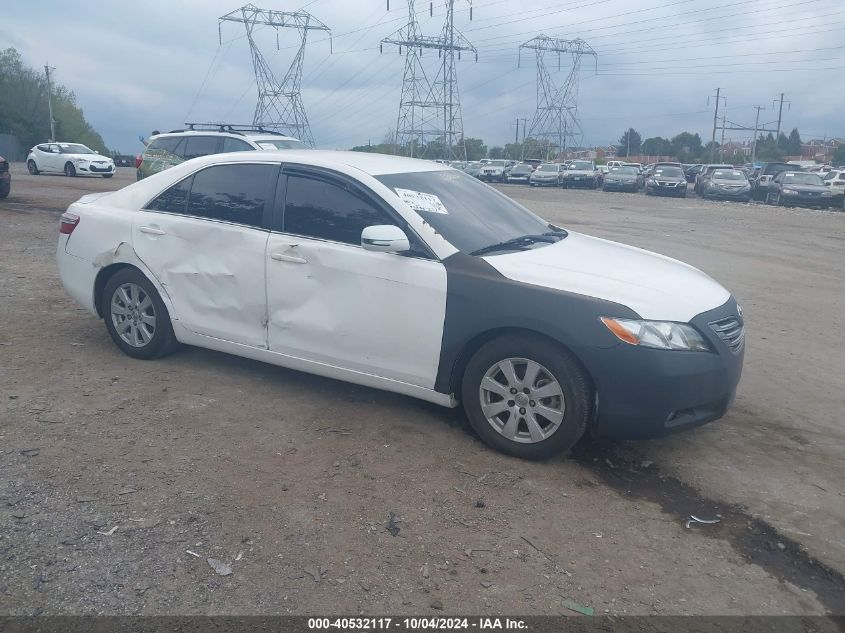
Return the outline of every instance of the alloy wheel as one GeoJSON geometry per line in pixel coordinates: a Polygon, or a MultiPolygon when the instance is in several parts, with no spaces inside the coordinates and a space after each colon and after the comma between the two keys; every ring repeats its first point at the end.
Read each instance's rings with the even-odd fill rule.
{"type": "Polygon", "coordinates": [[[112,295],[110,306],[110,314],[114,328],[120,338],[129,345],[138,348],[146,346],[152,339],[156,330],[156,317],[155,308],[151,297],[140,285],[133,283],[126,283],[119,286],[112,295]]]}
{"type": "Polygon", "coordinates": [[[482,412],[490,426],[507,439],[521,443],[538,443],[550,437],[563,423],[565,408],[565,398],[560,384],[550,371],[537,362],[522,358],[507,358],[496,363],[486,371],[479,387],[479,395],[482,412]]]}

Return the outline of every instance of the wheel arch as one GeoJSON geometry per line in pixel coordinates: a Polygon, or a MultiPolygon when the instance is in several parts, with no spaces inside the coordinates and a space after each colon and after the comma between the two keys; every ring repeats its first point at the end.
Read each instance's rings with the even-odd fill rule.
{"type": "Polygon", "coordinates": [[[143,275],[147,276],[145,272],[132,264],[124,262],[118,262],[106,266],[100,269],[95,277],[94,288],[94,305],[97,312],[98,316],[103,317],[102,302],[104,289],[110,278],[118,271],[125,268],[133,268],[137,270],[143,275]]]}
{"type": "Polygon", "coordinates": [[[450,390],[458,401],[462,399],[461,385],[465,369],[469,361],[478,350],[488,342],[497,338],[508,335],[525,335],[543,339],[569,354],[578,364],[587,379],[591,391],[595,399],[596,384],[594,379],[586,365],[578,355],[571,348],[552,336],[531,328],[512,326],[504,326],[490,329],[477,333],[462,345],[453,365],[449,382],[450,390]]]}

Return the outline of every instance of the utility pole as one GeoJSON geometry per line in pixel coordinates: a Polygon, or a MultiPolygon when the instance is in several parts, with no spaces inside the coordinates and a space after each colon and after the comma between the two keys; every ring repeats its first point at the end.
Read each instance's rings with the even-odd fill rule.
{"type": "Polygon", "coordinates": [[[714,162],[715,146],[715,142],[716,132],[718,121],[718,115],[720,100],[725,98],[720,96],[720,88],[717,87],[715,97],[715,109],[713,123],[713,128],[711,140],[711,163],[714,162]]]}
{"type": "Polygon", "coordinates": [[[519,123],[520,119],[518,116],[516,119],[516,128],[515,143],[513,144],[518,145],[519,143],[519,123]]]}
{"type": "Polygon", "coordinates": [[[754,139],[752,147],[752,164],[756,162],[756,152],[757,138],[759,126],[759,117],[760,111],[766,109],[762,106],[755,106],[756,112],[754,131],[754,139]]]}
{"type": "Polygon", "coordinates": [[[55,124],[52,105],[52,94],[51,71],[56,69],[45,64],[45,70],[47,85],[47,89],[48,105],[50,124],[51,136],[50,141],[54,143],[56,139],[55,128],[55,124]]]}
{"type": "Polygon", "coordinates": [[[780,93],[778,114],[777,131],[776,135],[776,139],[778,139],[780,135],[781,130],[782,116],[782,110],[784,102],[784,93],[780,93]]]}

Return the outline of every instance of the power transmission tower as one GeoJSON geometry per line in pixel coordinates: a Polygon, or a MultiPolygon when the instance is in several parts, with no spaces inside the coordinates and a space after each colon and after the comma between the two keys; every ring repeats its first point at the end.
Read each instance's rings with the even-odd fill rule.
{"type": "Polygon", "coordinates": [[[50,142],[56,142],[55,125],[52,103],[52,92],[51,71],[56,69],[47,65],[44,66],[46,76],[47,90],[48,106],[51,135],[50,142]]]}
{"type": "Polygon", "coordinates": [[[597,56],[594,50],[582,39],[569,40],[554,38],[541,34],[519,46],[519,65],[521,61],[521,49],[535,50],[537,69],[537,108],[529,126],[527,136],[545,143],[547,161],[550,156],[551,148],[553,144],[565,152],[567,140],[572,140],[571,146],[580,143],[583,133],[577,114],[577,104],[582,56],[592,56],[597,69],[597,56]],[[570,55],[567,65],[569,72],[565,80],[560,86],[556,85],[546,64],[546,57],[549,53],[557,56],[557,69],[562,70],[561,55],[570,55]]]}
{"type": "Polygon", "coordinates": [[[258,91],[258,99],[253,120],[255,126],[273,129],[295,137],[314,147],[314,141],[301,97],[301,81],[307,34],[314,29],[331,33],[330,28],[306,11],[287,12],[263,9],[248,4],[219,18],[218,25],[219,36],[222,44],[221,22],[235,22],[244,24],[250,47],[258,91]],[[296,54],[281,82],[277,80],[254,37],[255,30],[264,26],[271,27],[275,30],[277,52],[279,49],[279,28],[293,28],[299,32],[300,44],[296,54]]]}
{"type": "Polygon", "coordinates": [[[384,44],[398,45],[400,55],[404,46],[406,57],[397,128],[397,146],[412,156],[417,155],[430,157],[432,141],[443,141],[441,157],[448,160],[458,156],[466,159],[455,59],[456,53],[459,60],[461,51],[473,52],[477,58],[476,48],[454,27],[454,0],[445,0],[446,20],[441,36],[427,36],[420,33],[414,6],[414,0],[408,0],[409,23],[382,41],[382,51],[384,44]],[[427,76],[421,59],[424,49],[437,50],[441,63],[432,81],[427,76]]]}

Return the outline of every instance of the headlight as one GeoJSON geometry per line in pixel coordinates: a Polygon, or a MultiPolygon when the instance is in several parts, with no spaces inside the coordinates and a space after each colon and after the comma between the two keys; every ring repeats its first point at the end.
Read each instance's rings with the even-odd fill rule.
{"type": "Polygon", "coordinates": [[[825,191],[820,194],[824,197],[825,196],[829,197],[833,194],[829,191],[825,191]]]}
{"type": "Polygon", "coordinates": [[[783,190],[783,194],[786,195],[797,195],[798,191],[793,189],[785,188],[783,190]]]}
{"type": "Polygon", "coordinates": [[[73,158],[72,161],[75,164],[77,164],[89,162],[88,159],[82,158],[73,158]]]}
{"type": "Polygon", "coordinates": [[[614,335],[625,343],[658,349],[672,350],[707,351],[711,348],[703,337],[695,328],[687,324],[665,321],[652,321],[610,318],[601,316],[601,321],[614,335]]]}

